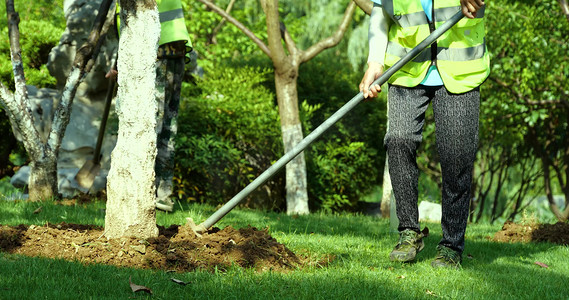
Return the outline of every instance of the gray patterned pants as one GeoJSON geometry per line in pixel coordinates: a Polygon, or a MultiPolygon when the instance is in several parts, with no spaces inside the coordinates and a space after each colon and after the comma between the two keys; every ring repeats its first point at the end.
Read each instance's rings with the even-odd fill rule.
{"type": "Polygon", "coordinates": [[[473,166],[478,144],[480,94],[478,88],[463,94],[453,94],[448,92],[444,86],[430,87],[421,85],[413,89],[390,85],[388,95],[388,130],[384,140],[389,159],[389,170],[396,202],[396,208],[400,231],[407,229],[419,231],[418,196],[418,184],[419,172],[416,161],[416,152],[422,140],[422,133],[425,120],[425,112],[431,102],[433,106],[435,125],[436,147],[439,155],[442,173],[442,218],[441,223],[443,234],[440,244],[460,252],[464,251],[464,238],[469,211],[470,196],[473,166]]]}
{"type": "Polygon", "coordinates": [[[156,99],[158,103],[158,114],[157,118],[158,124],[157,155],[155,164],[157,195],[157,202],[172,203],[170,199],[173,191],[174,160],[175,142],[175,138],[177,131],[177,119],[180,100],[180,95],[185,63],[183,57],[177,58],[162,58],[157,60],[156,75],[156,86],[157,90],[156,99]]]}

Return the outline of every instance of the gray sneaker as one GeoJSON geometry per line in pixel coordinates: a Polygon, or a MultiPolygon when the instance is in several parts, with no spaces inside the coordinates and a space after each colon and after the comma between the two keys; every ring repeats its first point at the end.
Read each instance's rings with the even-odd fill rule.
{"type": "Polygon", "coordinates": [[[174,203],[172,200],[168,199],[163,199],[165,200],[157,200],[156,204],[156,208],[160,210],[168,212],[172,212],[173,211],[174,203]]]}
{"type": "Polygon", "coordinates": [[[427,236],[424,232],[418,233],[410,229],[406,229],[400,233],[399,241],[390,254],[390,261],[406,262],[410,262],[414,260],[416,256],[424,247],[423,237],[427,236]]]}
{"type": "Polygon", "coordinates": [[[435,258],[431,263],[432,267],[437,268],[446,268],[459,269],[461,266],[461,253],[452,249],[442,245],[437,245],[437,254],[435,258]]]}

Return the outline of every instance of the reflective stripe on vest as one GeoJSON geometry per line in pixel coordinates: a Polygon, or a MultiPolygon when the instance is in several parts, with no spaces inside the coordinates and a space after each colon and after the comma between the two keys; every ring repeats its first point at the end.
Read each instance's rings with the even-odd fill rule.
{"type": "Polygon", "coordinates": [[[159,15],[160,22],[162,23],[175,20],[176,19],[184,19],[183,10],[182,8],[181,8],[173,10],[164,12],[160,12],[159,15]]]}
{"type": "MultiPolygon", "coordinates": [[[[437,54],[435,63],[445,86],[450,92],[457,93],[466,92],[480,85],[489,76],[489,56],[486,49],[483,17],[485,9],[481,9],[475,19],[463,19],[440,37],[437,41],[437,54]]],[[[386,68],[391,66],[430,34],[429,23],[420,0],[383,0],[383,7],[393,21],[388,33],[388,44],[385,62],[386,68]]],[[[389,82],[396,85],[411,87],[421,84],[431,64],[431,49],[427,48],[390,78],[389,82]]],[[[440,25],[460,10],[459,0],[436,0],[433,14],[435,28],[440,25]]]]}
{"type": "MultiPolygon", "coordinates": [[[[481,59],[485,55],[486,51],[485,43],[479,45],[471,47],[465,48],[451,48],[437,47],[437,60],[452,61],[466,61],[476,59],[481,59]]],[[[397,44],[392,42],[388,42],[388,46],[387,53],[398,57],[402,57],[412,50],[412,48],[405,48],[397,44]]],[[[431,59],[431,55],[430,51],[423,51],[416,57],[411,61],[420,63],[430,61],[431,59]]]]}
{"type": "MultiPolygon", "coordinates": [[[[157,0],[161,30],[159,44],[160,45],[176,41],[186,41],[186,46],[191,47],[191,40],[185,24],[185,20],[182,5],[180,0],[157,0]]],[[[117,1],[117,24],[120,29],[120,8],[117,1]]]]}

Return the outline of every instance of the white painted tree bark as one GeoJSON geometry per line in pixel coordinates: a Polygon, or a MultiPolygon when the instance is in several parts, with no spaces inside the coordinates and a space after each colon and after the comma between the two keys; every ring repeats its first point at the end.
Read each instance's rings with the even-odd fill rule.
{"type": "Polygon", "coordinates": [[[389,174],[388,160],[387,156],[386,159],[384,167],[383,179],[382,192],[381,205],[380,203],[381,215],[385,218],[390,217],[391,205],[391,201],[390,201],[393,191],[389,174]]]}
{"type": "Polygon", "coordinates": [[[111,166],[108,177],[107,188],[107,208],[105,222],[105,234],[107,238],[130,236],[145,238],[158,236],[155,214],[155,203],[156,199],[154,179],[155,179],[154,166],[156,154],[157,126],[156,116],[158,108],[155,99],[156,57],[160,32],[160,27],[155,0],[121,0],[121,33],[118,54],[118,78],[117,113],[119,120],[119,126],[117,143],[111,155],[111,166]]]}

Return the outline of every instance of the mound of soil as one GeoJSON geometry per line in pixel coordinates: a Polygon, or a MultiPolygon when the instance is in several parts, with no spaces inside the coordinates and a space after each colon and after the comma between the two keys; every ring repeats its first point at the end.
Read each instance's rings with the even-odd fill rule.
{"type": "Polygon", "coordinates": [[[167,228],[159,227],[159,237],[146,240],[131,238],[113,239],[107,240],[103,235],[103,228],[96,226],[61,223],[42,226],[29,225],[9,226],[0,226],[0,251],[18,254],[79,261],[85,263],[99,263],[127,267],[157,269],[186,272],[198,269],[207,270],[225,270],[233,265],[264,271],[270,270],[284,271],[301,266],[301,260],[292,252],[269,235],[266,230],[259,230],[254,227],[236,229],[229,227],[222,229],[214,228],[199,237],[187,226],[173,225],[167,228]]]}
{"type": "Polygon", "coordinates": [[[506,222],[500,231],[495,234],[493,238],[494,241],[503,242],[549,242],[562,245],[569,245],[569,223],[559,222],[555,224],[519,224],[511,222],[506,222]]]}

